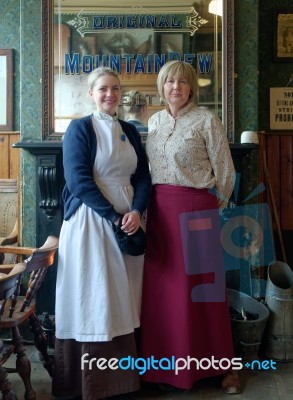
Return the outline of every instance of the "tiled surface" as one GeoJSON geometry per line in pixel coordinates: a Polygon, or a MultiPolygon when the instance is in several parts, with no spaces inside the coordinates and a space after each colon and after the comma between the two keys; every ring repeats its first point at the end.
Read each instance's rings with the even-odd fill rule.
{"type": "MultiPolygon", "coordinates": [[[[241,394],[232,396],[232,400],[289,400],[293,399],[293,362],[289,363],[278,363],[276,371],[258,371],[242,370],[240,374],[243,390],[241,394]]],[[[214,400],[231,398],[231,396],[221,392],[219,379],[207,379],[196,384],[193,390],[188,391],[172,390],[168,391],[159,389],[156,385],[144,385],[142,390],[136,393],[115,397],[115,400],[149,400],[153,399],[176,400],[214,400]]],[[[37,400],[51,400],[56,399],[51,396],[51,379],[39,360],[38,354],[33,346],[29,346],[28,351],[29,357],[32,363],[32,372],[31,374],[32,384],[37,394],[37,400]]],[[[23,399],[23,386],[18,375],[13,373],[8,375],[12,383],[14,391],[18,395],[19,400],[23,399]]],[[[13,364],[14,360],[10,360],[9,365],[13,364]]]]}

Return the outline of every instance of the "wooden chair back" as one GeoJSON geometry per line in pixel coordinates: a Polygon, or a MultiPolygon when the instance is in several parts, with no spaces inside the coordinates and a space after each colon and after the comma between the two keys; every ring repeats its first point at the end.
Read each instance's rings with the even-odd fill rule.
{"type": "Polygon", "coordinates": [[[35,270],[42,268],[47,268],[53,264],[54,260],[55,253],[58,249],[59,241],[57,237],[49,235],[45,243],[41,247],[32,252],[31,256],[24,261],[26,265],[26,272],[31,272],[35,270]]]}
{"type": "Polygon", "coordinates": [[[15,225],[17,219],[18,203],[18,186],[17,179],[0,179],[0,238],[4,238],[9,235],[12,231],[15,225]]]}
{"type": "MultiPolygon", "coordinates": [[[[8,274],[4,273],[0,273],[0,302],[6,300],[12,296],[14,294],[17,287],[20,276],[24,271],[26,267],[24,263],[17,263],[8,274]]],[[[0,320],[1,318],[1,312],[0,313],[0,320]]],[[[1,311],[1,306],[0,305],[0,309],[1,311]]]]}
{"type": "MultiPolygon", "coordinates": [[[[5,306],[6,301],[13,295],[18,285],[19,280],[21,275],[25,269],[25,263],[17,263],[8,274],[0,273],[0,324],[5,306]]],[[[18,400],[17,396],[13,393],[11,383],[8,378],[6,370],[2,365],[0,361],[0,391],[2,394],[2,399],[18,400]]],[[[3,343],[0,340],[0,358],[2,362],[3,343]]]]}
{"type": "MultiPolygon", "coordinates": [[[[18,183],[17,179],[0,179],[0,245],[8,245],[17,244],[18,240],[18,183]]],[[[12,263],[16,261],[14,256],[11,254],[4,256],[0,254],[0,264],[5,263],[12,263]]]]}
{"type": "Polygon", "coordinates": [[[55,254],[58,248],[59,242],[58,238],[54,236],[49,236],[43,246],[34,251],[30,257],[24,261],[26,265],[26,271],[31,273],[27,291],[21,309],[22,312],[30,305],[31,301],[35,296],[37,291],[40,287],[45,277],[47,270],[54,262],[55,254]]]}
{"type": "MultiPolygon", "coordinates": [[[[55,254],[58,248],[59,242],[58,238],[50,235],[45,242],[40,248],[21,247],[9,246],[0,246],[0,253],[11,253],[19,256],[21,255],[30,256],[24,260],[25,268],[25,272],[30,273],[30,277],[27,290],[23,299],[23,303],[19,310],[22,312],[30,305],[31,301],[35,296],[43,281],[48,268],[54,263],[55,254]]],[[[18,297],[19,287],[16,290],[11,302],[10,312],[9,317],[12,318],[18,297]]],[[[6,273],[10,273],[15,266],[12,264],[0,265],[0,272],[6,273]]]]}
{"type": "Polygon", "coordinates": [[[2,316],[0,320],[0,330],[5,329],[10,329],[12,336],[12,346],[1,355],[0,362],[0,366],[6,362],[12,353],[16,353],[16,370],[24,382],[26,399],[35,400],[36,394],[32,387],[30,377],[31,368],[30,362],[25,353],[25,348],[19,328],[24,322],[28,321],[30,328],[34,335],[34,342],[36,347],[42,355],[43,363],[51,377],[53,372],[53,358],[48,355],[47,348],[47,339],[43,331],[35,311],[35,302],[34,298],[43,281],[48,268],[54,263],[54,257],[59,245],[59,241],[57,237],[53,236],[49,236],[44,244],[39,248],[7,246],[0,246],[0,253],[16,254],[18,256],[27,256],[23,262],[18,264],[0,265],[0,279],[3,275],[3,288],[0,281],[0,289],[3,298],[10,296],[6,301],[4,298],[0,313],[2,316]],[[12,280],[4,276],[5,274],[9,276],[14,274],[17,266],[23,265],[23,272],[30,272],[30,278],[27,290],[24,297],[19,295],[20,278],[12,283],[12,280]]]}

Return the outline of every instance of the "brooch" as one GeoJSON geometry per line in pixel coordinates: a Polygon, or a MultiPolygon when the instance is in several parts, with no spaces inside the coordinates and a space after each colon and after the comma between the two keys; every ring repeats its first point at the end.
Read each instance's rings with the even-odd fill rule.
{"type": "Polygon", "coordinates": [[[124,141],[126,140],[126,136],[123,132],[120,137],[121,141],[125,142],[124,141]]]}

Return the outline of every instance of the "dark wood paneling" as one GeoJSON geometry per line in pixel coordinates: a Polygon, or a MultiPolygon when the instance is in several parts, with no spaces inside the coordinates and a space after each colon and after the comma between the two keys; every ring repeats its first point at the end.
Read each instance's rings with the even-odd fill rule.
{"type": "Polygon", "coordinates": [[[293,136],[282,135],[280,138],[280,157],[281,161],[280,176],[280,198],[281,206],[280,210],[281,220],[281,229],[285,230],[289,230],[293,229],[293,136]]]}
{"type": "Polygon", "coordinates": [[[271,209],[273,214],[274,228],[276,228],[276,215],[275,217],[272,201],[268,196],[269,188],[268,186],[270,181],[273,195],[273,199],[276,207],[276,213],[280,223],[281,230],[293,230],[293,133],[270,133],[260,132],[260,148],[259,171],[259,179],[265,183],[268,189],[263,196],[262,200],[270,203],[271,209]],[[266,159],[267,168],[269,177],[269,183],[265,176],[264,159],[266,159]]]}

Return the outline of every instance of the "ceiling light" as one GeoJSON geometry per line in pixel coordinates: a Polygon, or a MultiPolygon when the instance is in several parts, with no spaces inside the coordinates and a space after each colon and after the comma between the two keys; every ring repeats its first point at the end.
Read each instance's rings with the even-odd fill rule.
{"type": "Polygon", "coordinates": [[[222,0],[213,0],[209,3],[209,7],[208,9],[209,13],[216,14],[214,15],[222,16],[223,14],[223,4],[222,0]]]}

